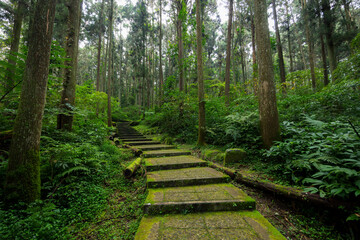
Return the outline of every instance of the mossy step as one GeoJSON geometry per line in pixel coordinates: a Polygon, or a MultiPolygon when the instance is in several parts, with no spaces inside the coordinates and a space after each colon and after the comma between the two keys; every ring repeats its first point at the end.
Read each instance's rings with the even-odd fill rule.
{"type": "Polygon", "coordinates": [[[128,139],[122,139],[120,140],[126,143],[129,142],[133,142],[148,141],[153,141],[152,139],[144,138],[130,138],[128,139]]]}
{"type": "Polygon", "coordinates": [[[125,143],[131,146],[146,145],[150,145],[161,144],[161,142],[157,141],[137,141],[133,142],[127,142],[125,143]]]}
{"type": "Polygon", "coordinates": [[[156,144],[154,145],[139,145],[135,147],[144,151],[155,150],[169,149],[173,149],[176,147],[172,145],[156,144]]]}
{"type": "Polygon", "coordinates": [[[140,136],[119,136],[119,139],[146,139],[146,137],[142,135],[138,135],[140,136]]]}
{"type": "Polygon", "coordinates": [[[144,204],[144,209],[145,213],[153,215],[159,214],[174,213],[202,212],[207,211],[225,211],[248,210],[254,210],[256,205],[254,200],[248,196],[241,190],[230,184],[211,184],[209,185],[192,186],[182,187],[177,187],[153,189],[149,189],[149,193],[144,204]]]}
{"type": "Polygon", "coordinates": [[[158,157],[173,156],[190,155],[191,155],[191,153],[190,151],[182,150],[172,149],[170,150],[159,150],[147,151],[143,152],[143,156],[146,158],[158,157]]]}
{"type": "Polygon", "coordinates": [[[162,216],[144,216],[141,221],[139,227],[135,236],[135,240],[150,240],[169,239],[176,240],[181,239],[204,240],[230,239],[233,240],[260,240],[264,239],[273,240],[285,240],[286,238],[275,228],[257,211],[236,211],[232,212],[214,212],[183,214],[173,214],[162,216]]]}
{"type": "Polygon", "coordinates": [[[145,159],[145,166],[148,172],[149,171],[164,170],[173,169],[188,168],[200,166],[206,166],[206,161],[200,159],[192,156],[173,156],[175,157],[171,157],[151,158],[145,159]]]}
{"type": "Polygon", "coordinates": [[[149,172],[147,176],[147,186],[150,188],[173,187],[177,187],[194,185],[198,185],[229,182],[232,179],[227,175],[208,167],[197,167],[195,168],[190,168],[169,170],[165,170],[159,171],[149,172]]]}

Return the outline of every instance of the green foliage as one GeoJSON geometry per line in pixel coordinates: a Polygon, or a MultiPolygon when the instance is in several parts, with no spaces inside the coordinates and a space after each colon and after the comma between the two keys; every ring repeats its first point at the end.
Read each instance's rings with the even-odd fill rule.
{"type": "MultiPolygon", "coordinates": [[[[21,203],[6,210],[0,201],[0,239],[68,239],[82,229],[88,226],[87,222],[91,222],[103,211],[108,207],[108,200],[112,195],[115,188],[125,192],[129,190],[125,178],[119,176],[123,169],[122,162],[132,156],[130,152],[125,152],[105,141],[105,137],[108,133],[108,129],[102,121],[96,120],[77,121],[73,132],[58,131],[53,128],[45,127],[41,141],[41,169],[43,201],[39,201],[27,206],[21,203]],[[105,183],[112,181],[111,187],[106,187],[105,183]]],[[[128,219],[132,225],[137,226],[142,213],[140,209],[128,219]]],[[[125,211],[134,208],[138,209],[144,199],[143,195],[139,200],[125,207],[125,211]]],[[[0,167],[0,176],[5,173],[5,160],[0,167]]],[[[133,227],[128,238],[133,235],[136,227],[133,227]]]]}
{"type": "Polygon", "coordinates": [[[264,156],[274,158],[278,160],[285,161],[285,169],[282,173],[290,177],[294,183],[302,183],[309,186],[307,190],[314,193],[319,192],[321,197],[338,196],[345,198],[352,197],[360,195],[360,150],[360,143],[359,138],[349,124],[339,121],[326,123],[315,119],[305,115],[302,121],[298,123],[290,122],[284,122],[282,128],[285,141],[276,143],[264,156]]]}

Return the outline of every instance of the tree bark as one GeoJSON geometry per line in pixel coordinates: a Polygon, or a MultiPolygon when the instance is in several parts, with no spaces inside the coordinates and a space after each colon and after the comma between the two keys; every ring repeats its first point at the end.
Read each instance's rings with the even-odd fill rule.
{"type": "Polygon", "coordinates": [[[5,194],[7,202],[17,202],[21,201],[28,202],[32,202],[40,198],[40,141],[43,114],[44,110],[48,76],[48,71],[55,10],[56,0],[38,0],[36,6],[33,22],[30,30],[29,47],[23,81],[20,102],[15,121],[14,126],[12,143],[10,149],[5,188],[5,194]]]}
{"type": "Polygon", "coordinates": [[[322,0],[321,2],[322,10],[324,18],[323,18],[325,30],[326,42],[329,61],[331,75],[333,72],[336,69],[337,65],[336,55],[335,50],[335,46],[333,37],[334,27],[334,19],[329,0],[322,0]]]}
{"type": "Polygon", "coordinates": [[[180,91],[184,91],[184,51],[183,36],[183,32],[182,34],[183,29],[182,24],[183,26],[183,21],[181,18],[181,11],[183,11],[183,0],[176,0],[177,10],[177,20],[176,24],[177,28],[178,48],[178,55],[179,75],[179,89],[180,91]]]}
{"type": "Polygon", "coordinates": [[[225,80],[225,101],[227,106],[229,105],[229,101],[230,101],[229,97],[230,85],[230,73],[231,61],[230,63],[231,57],[231,50],[232,28],[233,8],[233,0],[229,0],[229,16],[228,20],[227,37],[227,42],[226,57],[226,61],[225,80]]]}
{"type": "MultiPolygon", "coordinates": [[[[8,63],[10,65],[16,66],[17,52],[18,54],[20,40],[22,24],[24,15],[27,7],[25,2],[23,1],[25,0],[19,0],[18,3],[17,9],[15,13],[14,20],[13,28],[11,36],[11,42],[9,54],[8,63]]],[[[12,89],[15,83],[15,73],[14,69],[8,67],[6,71],[6,73],[5,80],[6,78],[5,87],[5,91],[8,91],[12,89]]]]}
{"type": "Polygon", "coordinates": [[[311,79],[312,89],[314,90],[316,87],[315,65],[314,58],[314,47],[310,30],[309,21],[309,16],[306,7],[307,5],[306,0],[302,0],[302,9],[304,17],[305,24],[306,39],[307,39],[309,55],[309,59],[311,75],[311,79]]]}
{"type": "MultiPolygon", "coordinates": [[[[327,67],[327,62],[325,46],[323,34],[320,29],[320,38],[321,50],[321,54],[323,66],[324,81],[324,85],[327,86],[329,83],[327,67]]],[[[319,17],[319,27],[321,30],[322,20],[321,22],[321,17],[319,17]]]]}
{"type": "Polygon", "coordinates": [[[267,6],[265,0],[254,0],[255,8],[255,18],[256,40],[258,54],[259,74],[259,104],[260,122],[261,134],[265,148],[269,148],[272,146],[273,142],[280,139],[280,131],[276,98],[276,93],[274,81],[273,65],[272,58],[270,40],[267,16],[267,6]]]}
{"type": "Polygon", "coordinates": [[[159,26],[160,30],[159,28],[159,79],[160,83],[159,92],[159,105],[162,106],[163,100],[163,74],[162,57],[162,19],[162,0],[159,0],[160,9],[159,16],[160,14],[159,26]]]}
{"type": "Polygon", "coordinates": [[[102,40],[103,22],[103,14],[104,10],[105,0],[102,0],[101,8],[100,13],[99,19],[98,34],[99,37],[98,40],[97,65],[97,70],[96,87],[96,91],[100,91],[100,74],[101,56],[102,40]]]}
{"type": "Polygon", "coordinates": [[[278,25],[277,16],[276,5],[276,1],[274,0],[272,0],[273,9],[274,21],[275,29],[276,33],[276,37],[277,47],[278,57],[280,72],[280,78],[282,87],[282,91],[284,95],[286,92],[286,77],[285,66],[284,62],[282,45],[281,41],[279,28],[278,25]]]}
{"type": "Polygon", "coordinates": [[[65,61],[65,65],[69,68],[65,68],[62,96],[60,106],[63,112],[64,113],[59,114],[57,120],[57,129],[63,129],[68,131],[72,131],[73,115],[72,110],[73,110],[75,103],[76,77],[77,79],[77,62],[79,38],[80,25],[81,21],[81,10],[82,0],[70,0],[67,2],[68,12],[68,21],[66,43],[66,56],[71,59],[65,61]]]}
{"type": "Polygon", "coordinates": [[[111,103],[111,88],[113,71],[112,70],[112,50],[113,32],[112,34],[113,28],[113,8],[114,10],[113,4],[113,0],[110,0],[110,7],[109,26],[109,47],[108,52],[109,50],[108,69],[108,73],[107,92],[107,113],[108,127],[110,127],[112,126],[112,122],[111,103]]]}
{"type": "Polygon", "coordinates": [[[203,71],[202,48],[202,25],[200,13],[201,6],[200,4],[200,0],[196,0],[196,25],[197,47],[197,70],[198,90],[199,112],[199,121],[198,136],[197,145],[201,146],[205,145],[205,99],[204,88],[203,71]]]}
{"type": "Polygon", "coordinates": [[[294,71],[293,62],[292,48],[291,39],[290,22],[290,17],[288,3],[289,2],[285,1],[286,10],[287,20],[287,33],[288,47],[290,63],[290,73],[294,71]]]}

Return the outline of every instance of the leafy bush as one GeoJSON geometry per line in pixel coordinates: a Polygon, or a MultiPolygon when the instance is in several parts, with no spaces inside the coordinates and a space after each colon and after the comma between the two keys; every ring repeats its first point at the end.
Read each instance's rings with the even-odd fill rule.
{"type": "Polygon", "coordinates": [[[277,142],[270,150],[265,153],[266,157],[281,159],[284,163],[286,169],[283,173],[290,177],[294,183],[302,183],[309,186],[307,190],[314,193],[319,192],[322,197],[337,196],[345,198],[352,197],[360,195],[360,141],[353,128],[347,123],[337,121],[328,123],[305,116],[303,121],[298,123],[290,122],[284,122],[282,127],[285,140],[281,142],[277,142]]]}

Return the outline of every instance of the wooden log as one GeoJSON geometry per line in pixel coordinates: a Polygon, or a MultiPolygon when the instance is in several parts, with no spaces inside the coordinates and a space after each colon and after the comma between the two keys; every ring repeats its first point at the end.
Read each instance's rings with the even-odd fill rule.
{"type": "Polygon", "coordinates": [[[134,174],[141,164],[142,160],[142,158],[138,158],[133,161],[133,162],[128,165],[123,172],[124,176],[127,178],[129,178],[134,174]]]}
{"type": "Polygon", "coordinates": [[[218,164],[213,163],[209,163],[209,167],[220,170],[227,174],[235,181],[239,183],[247,185],[258,189],[277,194],[290,199],[298,200],[307,202],[316,205],[329,208],[338,209],[340,207],[344,207],[348,209],[352,209],[356,205],[356,201],[345,201],[341,199],[337,198],[321,198],[319,194],[316,194],[305,192],[303,190],[292,187],[279,185],[274,183],[269,182],[249,176],[235,170],[224,167],[218,164]]]}

